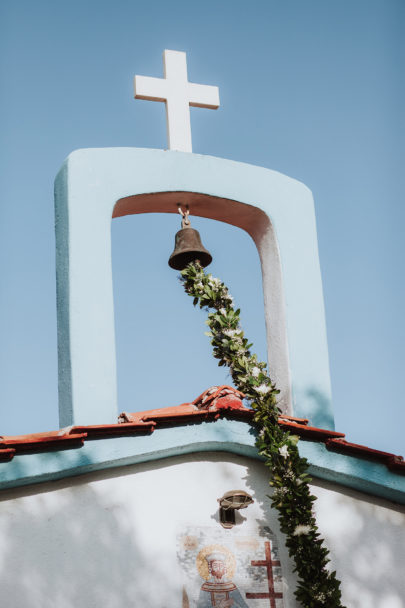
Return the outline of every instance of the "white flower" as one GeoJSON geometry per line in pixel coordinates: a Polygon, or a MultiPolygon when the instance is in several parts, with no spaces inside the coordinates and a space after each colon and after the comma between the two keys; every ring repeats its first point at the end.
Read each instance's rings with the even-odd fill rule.
{"type": "Polygon", "coordinates": [[[255,392],[259,393],[259,394],[264,396],[265,395],[271,391],[271,387],[270,387],[265,384],[261,384],[260,386],[256,387],[254,387],[255,392]]]}
{"type": "Polygon", "coordinates": [[[293,480],[295,479],[295,475],[293,471],[287,471],[284,476],[284,477],[288,479],[293,480]]]}
{"type": "Polygon", "coordinates": [[[287,445],[284,444],[283,446],[279,448],[279,451],[280,455],[284,458],[288,458],[289,454],[287,445]]]}
{"type": "Polygon", "coordinates": [[[265,430],[263,429],[259,432],[259,435],[262,439],[265,435],[265,430]]]}
{"type": "Polygon", "coordinates": [[[209,278],[208,283],[210,287],[214,289],[218,289],[221,285],[221,281],[217,278],[209,278]]]}
{"type": "Polygon", "coordinates": [[[287,494],[288,493],[288,489],[284,487],[280,487],[282,488],[277,488],[274,493],[277,498],[281,498],[287,494]]]}
{"type": "Polygon", "coordinates": [[[201,281],[197,283],[196,283],[195,287],[200,290],[202,290],[204,287],[202,282],[201,281]]]}
{"type": "Polygon", "coordinates": [[[226,315],[226,309],[224,308],[220,308],[219,311],[220,314],[222,315],[226,315]]]}
{"type": "Polygon", "coordinates": [[[237,330],[230,329],[226,329],[222,331],[223,334],[227,336],[232,338],[239,334],[239,331],[237,330]]]}
{"type": "Polygon", "coordinates": [[[293,534],[294,536],[307,535],[311,530],[311,526],[307,525],[302,525],[300,524],[296,526],[294,531],[293,534]]]}
{"type": "Polygon", "coordinates": [[[261,371],[259,367],[255,366],[252,370],[251,373],[253,377],[257,378],[259,375],[261,371]]]}

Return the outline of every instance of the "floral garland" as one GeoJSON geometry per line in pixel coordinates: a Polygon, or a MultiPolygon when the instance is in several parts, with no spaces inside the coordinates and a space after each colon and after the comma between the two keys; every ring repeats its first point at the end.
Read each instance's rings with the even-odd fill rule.
{"type": "Polygon", "coordinates": [[[275,489],[271,497],[272,505],[279,513],[280,530],[285,534],[290,557],[294,559],[298,580],[295,596],[304,608],[342,608],[340,585],[335,572],[330,572],[326,566],[329,561],[328,550],[319,534],[313,510],[313,503],[317,498],[310,493],[307,460],[299,455],[297,445],[299,437],[290,434],[279,426],[278,419],[281,412],[277,405],[277,396],[279,392],[266,371],[266,364],[258,361],[256,355],[250,353],[250,346],[240,326],[240,310],[234,310],[233,299],[223,282],[205,273],[198,261],[189,264],[181,273],[181,280],[187,294],[194,298],[193,304],[205,309],[214,309],[208,316],[207,324],[211,330],[206,334],[211,337],[214,357],[219,360],[219,366],[228,366],[235,385],[245,395],[255,412],[254,421],[259,429],[256,443],[259,453],[264,459],[271,472],[270,486],[275,489]]]}

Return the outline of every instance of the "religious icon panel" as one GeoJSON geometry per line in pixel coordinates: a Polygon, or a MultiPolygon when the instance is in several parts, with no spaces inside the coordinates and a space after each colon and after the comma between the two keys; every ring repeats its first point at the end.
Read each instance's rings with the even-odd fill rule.
{"type": "Polygon", "coordinates": [[[283,608],[282,590],[283,582],[276,537],[268,527],[261,527],[259,534],[255,531],[251,535],[248,530],[241,534],[237,529],[221,530],[217,527],[193,527],[189,526],[177,535],[177,556],[184,578],[182,601],[182,608],[283,608]]]}

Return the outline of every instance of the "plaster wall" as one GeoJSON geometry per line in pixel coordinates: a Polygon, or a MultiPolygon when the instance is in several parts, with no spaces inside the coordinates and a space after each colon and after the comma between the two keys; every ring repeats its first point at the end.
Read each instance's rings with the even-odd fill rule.
{"type": "MultiPolygon", "coordinates": [[[[230,537],[260,536],[263,525],[269,526],[277,536],[283,576],[284,608],[297,607],[294,597],[295,576],[277,524],[276,514],[269,509],[267,474],[263,463],[223,453],[207,453],[124,467],[51,483],[5,491],[0,500],[0,585],[3,603],[14,608],[117,608],[171,608],[184,607],[182,574],[176,556],[176,536],[191,526],[219,530],[217,498],[232,489],[245,489],[256,501],[239,514],[235,528],[226,532],[230,537]]],[[[339,487],[324,483],[312,486],[319,499],[316,506],[321,530],[332,552],[333,565],[343,583],[345,605],[349,608],[404,608],[405,582],[402,574],[405,540],[405,514],[399,507],[386,501],[372,499],[357,492],[343,493],[339,487]]],[[[261,606],[263,600],[247,599],[246,603],[253,607],[261,606]]]]}

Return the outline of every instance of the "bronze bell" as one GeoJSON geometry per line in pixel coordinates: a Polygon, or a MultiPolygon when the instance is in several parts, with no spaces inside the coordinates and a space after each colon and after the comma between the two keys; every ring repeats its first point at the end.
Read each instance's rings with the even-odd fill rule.
{"type": "Polygon", "coordinates": [[[175,236],[175,247],[173,252],[170,257],[168,262],[171,267],[177,270],[183,270],[190,263],[198,260],[203,268],[207,266],[212,262],[212,255],[203,247],[199,232],[191,227],[189,217],[189,209],[188,204],[183,212],[181,204],[178,204],[178,211],[182,217],[182,229],[177,232],[175,236]]]}
{"type": "Polygon", "coordinates": [[[203,268],[207,266],[212,262],[212,255],[206,250],[202,244],[200,235],[198,231],[194,229],[188,224],[176,233],[175,238],[175,248],[168,261],[170,267],[177,270],[183,270],[191,262],[198,260],[203,268]]]}

